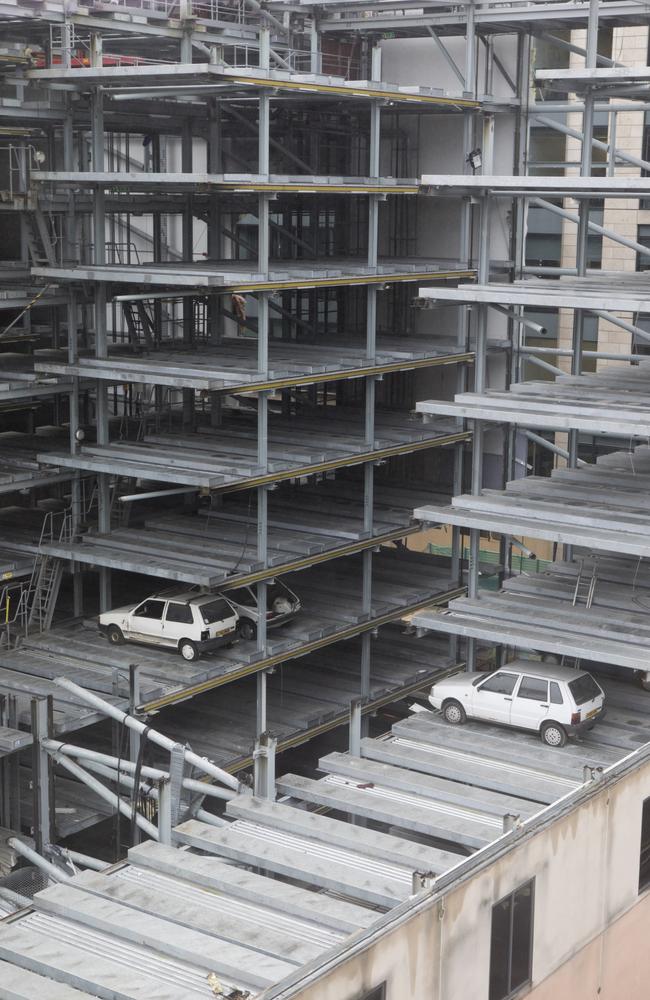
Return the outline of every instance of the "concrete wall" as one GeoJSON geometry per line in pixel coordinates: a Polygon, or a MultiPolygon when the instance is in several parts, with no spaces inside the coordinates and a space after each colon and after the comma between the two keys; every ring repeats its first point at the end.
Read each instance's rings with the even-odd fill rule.
{"type": "Polygon", "coordinates": [[[614,783],[608,784],[537,833],[522,838],[515,835],[512,849],[438,898],[432,891],[430,900],[363,949],[302,988],[298,987],[275,994],[285,1000],[355,1000],[385,980],[387,1000],[488,1000],[488,977],[492,905],[534,876],[535,890],[532,987],[520,994],[544,1000],[647,1000],[650,977],[650,953],[646,943],[650,904],[650,892],[637,895],[642,802],[650,793],[650,763],[646,762],[614,783]]]}

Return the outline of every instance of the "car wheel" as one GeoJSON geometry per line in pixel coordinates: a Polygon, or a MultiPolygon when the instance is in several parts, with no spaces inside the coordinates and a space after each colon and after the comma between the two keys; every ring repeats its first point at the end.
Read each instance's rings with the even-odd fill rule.
{"type": "Polygon", "coordinates": [[[120,628],[115,625],[110,625],[107,631],[107,636],[110,643],[114,645],[120,645],[124,643],[124,636],[120,628]]]}
{"type": "Polygon", "coordinates": [[[200,653],[198,648],[195,643],[188,639],[182,639],[179,644],[179,651],[184,659],[191,662],[199,659],[200,653]]]}
{"type": "Polygon", "coordinates": [[[256,629],[254,624],[249,619],[240,619],[237,630],[241,639],[246,640],[253,640],[256,636],[256,629]]]}
{"type": "Polygon", "coordinates": [[[567,741],[567,736],[563,727],[556,723],[546,723],[541,730],[541,739],[547,746],[560,748],[564,746],[567,741]]]}
{"type": "Polygon", "coordinates": [[[459,725],[465,723],[467,718],[466,713],[463,707],[458,701],[452,700],[447,700],[442,707],[442,712],[443,716],[448,723],[455,725],[459,725]]]}

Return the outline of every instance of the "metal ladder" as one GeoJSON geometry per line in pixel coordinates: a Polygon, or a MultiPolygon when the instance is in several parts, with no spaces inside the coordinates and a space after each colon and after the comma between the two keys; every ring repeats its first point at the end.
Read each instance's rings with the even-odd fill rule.
{"type": "Polygon", "coordinates": [[[63,561],[59,558],[43,552],[43,543],[69,540],[71,529],[71,510],[57,512],[51,511],[46,514],[41,532],[38,550],[28,590],[29,598],[29,607],[26,626],[27,631],[36,630],[41,632],[50,628],[60,589],[63,572],[63,561]],[[55,530],[54,517],[61,517],[61,527],[59,531],[55,530]]]}
{"type": "MultiPolygon", "coordinates": [[[[572,607],[584,607],[589,610],[592,606],[598,577],[598,556],[593,556],[590,569],[585,566],[585,559],[580,559],[578,574],[575,585],[572,602],[572,607]]],[[[582,659],[575,657],[569,657],[562,655],[560,665],[580,669],[582,659]]]]}
{"type": "Polygon", "coordinates": [[[585,568],[585,559],[580,560],[578,575],[576,581],[572,603],[574,607],[582,605],[588,609],[592,606],[594,597],[595,589],[597,583],[598,561],[598,557],[593,557],[590,575],[588,569],[585,568]]]}

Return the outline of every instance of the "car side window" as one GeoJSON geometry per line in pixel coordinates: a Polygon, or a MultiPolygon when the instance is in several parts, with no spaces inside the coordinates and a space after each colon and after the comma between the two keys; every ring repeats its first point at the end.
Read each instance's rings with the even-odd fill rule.
{"type": "Polygon", "coordinates": [[[186,604],[176,603],[171,602],[168,604],[165,618],[167,622],[187,624],[193,624],[193,620],[192,607],[186,604]]]}
{"type": "Polygon", "coordinates": [[[557,682],[550,682],[550,702],[554,704],[563,704],[564,702],[560,686],[557,682]]]}
{"type": "Polygon", "coordinates": [[[133,613],[134,617],[138,617],[158,620],[162,620],[163,612],[165,605],[165,601],[148,599],[138,606],[133,613]]]}
{"type": "Polygon", "coordinates": [[[478,690],[507,695],[511,695],[517,681],[517,675],[506,673],[497,673],[480,685],[478,690]]]}
{"type": "Polygon", "coordinates": [[[548,700],[548,682],[539,678],[527,676],[523,676],[518,692],[517,697],[538,702],[543,702],[548,700]]]}

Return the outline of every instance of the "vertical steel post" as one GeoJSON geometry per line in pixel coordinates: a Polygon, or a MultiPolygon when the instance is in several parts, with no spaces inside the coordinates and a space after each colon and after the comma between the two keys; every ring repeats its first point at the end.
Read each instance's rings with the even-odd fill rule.
{"type": "Polygon", "coordinates": [[[351,756],[361,757],[361,752],[362,707],[363,701],[359,698],[353,698],[350,702],[349,731],[349,752],[351,756]]]}
{"type": "Polygon", "coordinates": [[[37,852],[41,855],[54,840],[51,760],[47,751],[43,748],[42,741],[51,738],[51,706],[52,700],[51,696],[47,698],[35,698],[31,700],[32,756],[33,823],[32,832],[37,852]]]}
{"type": "MultiPolygon", "coordinates": [[[[103,92],[100,86],[93,90],[91,101],[91,142],[93,171],[104,170],[104,121],[103,92]]],[[[94,284],[95,324],[95,356],[99,359],[108,358],[106,283],[99,281],[94,284]]],[[[105,193],[99,185],[95,190],[93,200],[94,258],[96,265],[106,264],[105,193]]],[[[96,380],[96,432],[98,445],[109,444],[109,425],[108,384],[102,380],[96,380]]],[[[110,476],[106,473],[98,473],[98,529],[100,533],[110,532],[111,525],[110,496],[110,476]]],[[[111,608],[111,570],[107,567],[99,567],[99,602],[100,612],[111,608]]]]}
{"type": "Polygon", "coordinates": [[[255,796],[264,798],[270,801],[275,801],[275,760],[277,745],[277,740],[266,732],[262,732],[256,741],[253,755],[254,761],[254,792],[255,796]]]}
{"type": "MultiPolygon", "coordinates": [[[[474,392],[483,393],[486,386],[487,358],[487,305],[479,304],[476,311],[476,345],[474,373],[474,392]]],[[[481,199],[478,271],[477,280],[480,285],[489,282],[490,209],[489,196],[484,195],[481,199]]],[[[471,485],[472,495],[480,495],[482,487],[484,430],[483,421],[473,420],[473,435],[471,485]]],[[[468,597],[477,598],[479,593],[480,555],[480,529],[470,529],[470,538],[468,577],[468,597]]],[[[476,641],[470,638],[467,643],[467,671],[476,669],[476,641]]]]}

